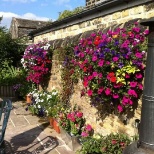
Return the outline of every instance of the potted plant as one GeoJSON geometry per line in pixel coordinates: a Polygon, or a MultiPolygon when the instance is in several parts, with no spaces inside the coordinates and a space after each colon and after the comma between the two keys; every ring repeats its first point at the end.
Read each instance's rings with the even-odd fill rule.
{"type": "Polygon", "coordinates": [[[67,146],[68,145],[72,150],[76,150],[80,148],[81,146],[79,140],[80,137],[82,132],[82,127],[84,126],[85,122],[85,118],[83,117],[83,113],[79,110],[75,106],[71,112],[69,109],[64,110],[63,113],[60,113],[59,123],[61,127],[61,131],[62,137],[64,140],[67,146]]]}
{"type": "Polygon", "coordinates": [[[49,107],[48,112],[49,119],[50,123],[50,126],[58,133],[60,133],[60,129],[59,124],[57,118],[57,117],[59,113],[60,107],[61,109],[61,104],[58,103],[58,104],[51,107],[49,107]]]}
{"type": "Polygon", "coordinates": [[[122,154],[124,148],[131,143],[131,139],[125,134],[114,134],[112,133],[106,136],[103,136],[99,134],[96,134],[92,136],[89,136],[82,138],[82,148],[76,152],[79,154],[111,154],[122,154]]]}

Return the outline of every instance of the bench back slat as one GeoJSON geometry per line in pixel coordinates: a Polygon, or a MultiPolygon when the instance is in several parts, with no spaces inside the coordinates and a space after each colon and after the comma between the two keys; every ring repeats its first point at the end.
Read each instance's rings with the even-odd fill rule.
{"type": "Polygon", "coordinates": [[[12,102],[11,101],[7,99],[8,100],[3,100],[0,104],[1,104],[0,109],[0,119],[2,123],[2,126],[0,138],[0,146],[4,140],[5,131],[7,126],[8,121],[10,114],[11,109],[12,111],[12,102]]]}

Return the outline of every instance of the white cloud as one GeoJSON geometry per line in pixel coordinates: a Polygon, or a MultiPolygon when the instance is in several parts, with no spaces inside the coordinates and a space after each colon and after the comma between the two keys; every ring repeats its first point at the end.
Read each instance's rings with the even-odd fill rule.
{"type": "Polygon", "coordinates": [[[49,21],[49,18],[45,17],[41,17],[36,15],[32,13],[28,13],[21,15],[16,14],[11,12],[0,12],[0,17],[3,16],[3,20],[1,22],[0,26],[5,26],[9,29],[12,18],[13,17],[21,18],[26,19],[36,20],[45,21],[49,21]]]}
{"type": "Polygon", "coordinates": [[[34,2],[38,0],[3,0],[1,1],[10,2],[19,2],[21,3],[34,2]]]}

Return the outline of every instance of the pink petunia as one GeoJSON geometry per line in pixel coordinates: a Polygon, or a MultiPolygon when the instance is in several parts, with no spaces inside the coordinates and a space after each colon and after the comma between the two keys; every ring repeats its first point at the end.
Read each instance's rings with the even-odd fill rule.
{"type": "Polygon", "coordinates": [[[103,87],[101,87],[99,88],[97,93],[100,94],[103,92],[103,87]]]}
{"type": "Polygon", "coordinates": [[[104,64],[104,60],[99,60],[98,65],[98,66],[102,67],[104,64]]]}
{"type": "Polygon", "coordinates": [[[119,58],[117,57],[113,57],[113,61],[115,62],[119,60],[119,58]]]}
{"type": "Polygon", "coordinates": [[[119,98],[119,95],[117,94],[113,94],[113,98],[115,99],[119,98]]]}
{"type": "Polygon", "coordinates": [[[101,80],[102,76],[102,73],[99,73],[98,75],[98,79],[99,77],[101,80]]]}
{"type": "Polygon", "coordinates": [[[130,98],[128,102],[130,105],[133,105],[133,102],[130,98]]]}
{"type": "Polygon", "coordinates": [[[125,95],[122,100],[122,104],[125,105],[127,105],[129,100],[125,95]]]}
{"type": "Polygon", "coordinates": [[[137,58],[142,58],[142,53],[137,52],[135,55],[137,58]]]}
{"type": "Polygon", "coordinates": [[[130,82],[130,87],[136,87],[137,86],[137,82],[132,82],[134,81],[130,82]]]}
{"type": "Polygon", "coordinates": [[[125,74],[125,78],[127,79],[131,77],[130,76],[129,74],[125,74]]]}
{"type": "Polygon", "coordinates": [[[105,62],[107,63],[105,64],[110,65],[110,62],[108,61],[105,62]]]}
{"type": "Polygon", "coordinates": [[[88,96],[92,96],[93,92],[93,91],[89,89],[87,92],[88,96]]]}
{"type": "Polygon", "coordinates": [[[79,57],[83,58],[85,56],[83,52],[82,51],[79,55],[79,57]]]}
{"type": "Polygon", "coordinates": [[[89,78],[87,80],[89,81],[93,79],[94,77],[92,75],[87,77],[89,78]]]}
{"type": "Polygon", "coordinates": [[[132,96],[136,97],[137,99],[137,94],[135,90],[129,89],[128,92],[129,95],[132,96]]]}
{"type": "Polygon", "coordinates": [[[92,129],[91,125],[87,124],[85,128],[87,131],[91,131],[92,129]]]}
{"type": "Polygon", "coordinates": [[[141,73],[138,73],[134,76],[138,79],[141,79],[142,78],[142,74],[141,73]]]}
{"type": "Polygon", "coordinates": [[[98,57],[97,59],[97,56],[93,56],[92,59],[92,61],[97,61],[98,57]]]}
{"type": "Polygon", "coordinates": [[[143,86],[140,82],[138,85],[138,88],[141,90],[143,90],[143,86]]]}
{"type": "Polygon", "coordinates": [[[114,88],[119,88],[123,85],[120,84],[114,84],[114,88]]]}
{"type": "Polygon", "coordinates": [[[118,111],[121,112],[123,111],[123,107],[120,105],[118,105],[118,111]]]}
{"type": "Polygon", "coordinates": [[[81,135],[83,137],[87,137],[88,135],[88,133],[86,132],[82,132],[81,135]]]}
{"type": "Polygon", "coordinates": [[[98,75],[98,73],[97,72],[93,72],[93,77],[97,77],[98,75]]]}
{"type": "Polygon", "coordinates": [[[149,30],[147,28],[144,32],[145,35],[148,35],[149,34],[149,30]]]}
{"type": "Polygon", "coordinates": [[[77,112],[76,115],[79,119],[80,118],[83,116],[83,113],[81,112],[77,112]]]}
{"type": "Polygon", "coordinates": [[[107,95],[110,95],[111,92],[110,88],[107,88],[105,91],[106,96],[107,95]]]}

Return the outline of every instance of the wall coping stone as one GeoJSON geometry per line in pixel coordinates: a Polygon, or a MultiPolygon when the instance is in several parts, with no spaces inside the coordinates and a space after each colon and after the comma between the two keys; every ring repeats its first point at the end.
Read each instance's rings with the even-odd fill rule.
{"type": "Polygon", "coordinates": [[[105,16],[116,12],[131,8],[136,6],[143,5],[154,1],[152,0],[128,0],[111,0],[113,1],[108,1],[100,3],[100,4],[93,7],[89,9],[85,9],[85,10],[79,13],[68,17],[61,20],[58,20],[49,24],[48,25],[33,31],[29,33],[29,36],[33,37],[48,33],[57,30],[72,26],[72,25],[79,24],[83,22],[91,20],[96,18],[105,16]]]}

